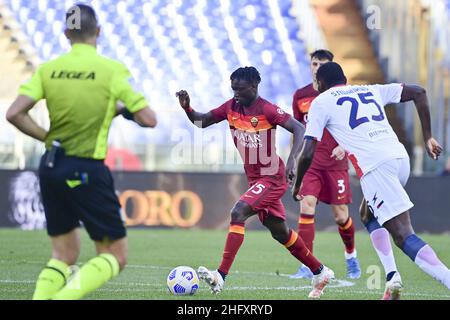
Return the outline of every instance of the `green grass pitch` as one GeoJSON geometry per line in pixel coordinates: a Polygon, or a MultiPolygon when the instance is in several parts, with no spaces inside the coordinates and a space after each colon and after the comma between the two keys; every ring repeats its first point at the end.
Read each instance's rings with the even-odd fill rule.
{"type": "MultiPolygon", "coordinates": [[[[247,231],[244,242],[227,279],[225,290],[219,295],[213,296],[203,283],[194,296],[174,297],[166,291],[166,278],[171,268],[181,265],[191,266],[197,268],[200,264],[215,269],[220,262],[226,235],[226,231],[133,229],[129,231],[129,264],[123,273],[100,289],[86,297],[86,299],[184,299],[188,300],[223,299],[282,300],[307,299],[311,281],[290,279],[286,276],[297,269],[298,263],[285,249],[271,238],[268,231],[247,231]]],[[[24,231],[12,229],[0,229],[0,299],[31,299],[35,280],[50,255],[50,243],[44,231],[24,231]]],[[[343,250],[343,245],[337,232],[316,232],[315,254],[321,261],[334,270],[338,281],[326,289],[323,299],[345,300],[350,299],[377,300],[381,297],[384,286],[384,272],[372,247],[367,233],[358,232],[356,236],[357,249],[362,269],[362,278],[357,280],[345,280],[345,264],[343,250]]],[[[424,273],[400,251],[395,247],[396,261],[402,276],[405,287],[402,299],[439,299],[450,300],[450,292],[442,285],[424,273]]],[[[422,235],[446,264],[450,266],[450,237],[446,235],[422,235]]],[[[85,262],[95,254],[93,244],[89,240],[86,233],[82,230],[82,251],[79,262],[85,262]]]]}

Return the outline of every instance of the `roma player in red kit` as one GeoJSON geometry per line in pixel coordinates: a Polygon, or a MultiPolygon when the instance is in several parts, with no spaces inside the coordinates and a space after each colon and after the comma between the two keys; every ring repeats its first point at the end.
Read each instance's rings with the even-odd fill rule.
{"type": "Polygon", "coordinates": [[[294,178],[295,157],[299,154],[302,144],[304,129],[302,125],[278,107],[260,97],[258,93],[258,86],[261,80],[259,73],[254,67],[238,68],[230,77],[234,98],[208,113],[200,113],[193,110],[190,105],[190,99],[188,93],[183,90],[177,93],[181,107],[184,109],[190,121],[199,127],[204,128],[224,120],[228,121],[234,142],[242,158],[249,188],[242,196],[231,211],[231,222],[221,263],[216,272],[201,266],[198,270],[199,277],[209,285],[213,293],[219,293],[223,288],[224,282],[244,238],[246,220],[253,215],[257,215],[262,223],[270,230],[272,237],[287,248],[293,256],[310,268],[314,274],[312,284],[314,289],[309,293],[309,298],[319,298],[325,287],[334,276],[333,271],[326,267],[315,258],[295,231],[288,228],[285,216],[285,209],[281,201],[287,187],[287,180],[294,178]],[[294,144],[286,166],[276,152],[275,143],[275,131],[277,126],[281,126],[294,134],[294,144]]]}
{"type": "MultiPolygon", "coordinates": [[[[340,148],[329,132],[325,128],[322,140],[318,145],[310,168],[304,178],[300,193],[302,199],[300,205],[300,213],[298,234],[302,237],[309,250],[312,252],[315,233],[314,217],[318,201],[331,205],[332,211],[345,247],[345,256],[347,264],[347,278],[359,278],[361,274],[359,263],[357,259],[354,238],[355,229],[349,213],[347,204],[351,203],[352,199],[348,171],[348,160],[344,150],[340,148]]],[[[292,108],[295,119],[306,125],[309,108],[314,98],[321,94],[317,91],[315,75],[320,66],[333,60],[333,54],[326,50],[317,50],[311,54],[311,70],[314,82],[303,88],[296,91],[294,95],[292,108]]],[[[291,278],[311,278],[312,274],[308,267],[303,265],[298,270],[291,278]]]]}

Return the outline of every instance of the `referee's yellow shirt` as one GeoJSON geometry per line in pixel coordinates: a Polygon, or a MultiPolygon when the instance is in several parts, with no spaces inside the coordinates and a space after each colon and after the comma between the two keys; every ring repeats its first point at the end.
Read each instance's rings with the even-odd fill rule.
{"type": "Polygon", "coordinates": [[[105,159],[107,151],[107,142],[109,129],[116,112],[116,101],[122,101],[130,112],[137,112],[148,105],[143,95],[134,91],[130,83],[131,75],[126,67],[121,63],[97,54],[95,47],[84,44],[75,44],[70,52],[40,66],[33,76],[31,80],[20,87],[19,94],[27,96],[37,101],[46,98],[50,119],[50,130],[45,140],[46,148],[50,149],[53,140],[60,140],[67,155],[85,158],[105,159]]]}

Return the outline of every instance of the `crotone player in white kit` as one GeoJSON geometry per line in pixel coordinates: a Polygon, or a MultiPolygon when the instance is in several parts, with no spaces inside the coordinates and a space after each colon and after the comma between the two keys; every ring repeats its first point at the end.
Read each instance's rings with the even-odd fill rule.
{"type": "MultiPolygon", "coordinates": [[[[312,161],[317,142],[321,140],[325,127],[334,138],[348,153],[360,179],[362,191],[366,200],[365,204],[367,216],[363,219],[369,232],[382,226],[388,230],[397,246],[407,255],[425,272],[450,289],[450,271],[438,258],[432,248],[416,235],[411,225],[409,211],[414,206],[404,188],[409,177],[410,171],[409,156],[390,125],[384,111],[384,106],[391,103],[414,101],[420,118],[425,146],[429,156],[436,160],[443,149],[432,136],[428,100],[425,90],[420,86],[397,84],[358,86],[346,85],[347,81],[342,69],[337,63],[329,62],[320,67],[317,73],[317,80],[321,94],[314,100],[310,109],[305,136],[305,143],[298,164],[297,176],[293,188],[294,199],[299,200],[298,192],[305,174],[312,161]]],[[[398,298],[402,285],[398,272],[395,272],[388,281],[385,294],[398,298]]]]}

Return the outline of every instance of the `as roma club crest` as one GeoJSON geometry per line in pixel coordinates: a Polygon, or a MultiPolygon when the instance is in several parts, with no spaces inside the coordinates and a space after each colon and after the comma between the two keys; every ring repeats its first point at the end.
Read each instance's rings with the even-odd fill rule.
{"type": "Polygon", "coordinates": [[[250,121],[253,127],[256,128],[259,122],[259,120],[255,117],[253,117],[250,121]]]}

